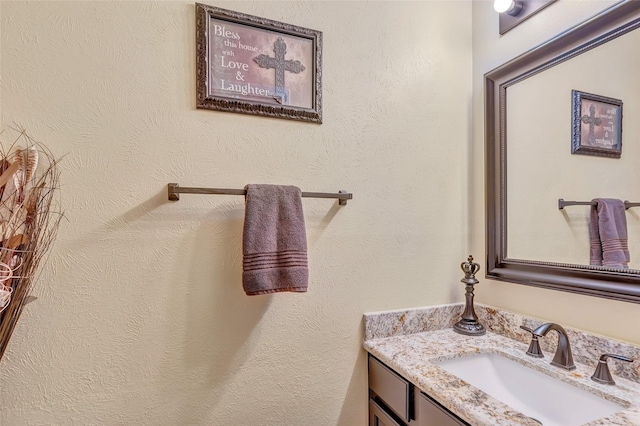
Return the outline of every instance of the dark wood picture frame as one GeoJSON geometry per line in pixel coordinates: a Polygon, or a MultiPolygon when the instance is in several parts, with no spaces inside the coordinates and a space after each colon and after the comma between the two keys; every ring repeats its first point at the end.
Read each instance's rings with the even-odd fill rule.
{"type": "Polygon", "coordinates": [[[622,148],[622,108],[623,104],[621,100],[574,90],[572,90],[572,154],[581,154],[617,158],[621,158],[622,148]]]}
{"type": "Polygon", "coordinates": [[[249,114],[322,123],[322,95],[321,91],[322,63],[322,32],[202,4],[196,3],[196,78],[197,108],[249,114]]]}

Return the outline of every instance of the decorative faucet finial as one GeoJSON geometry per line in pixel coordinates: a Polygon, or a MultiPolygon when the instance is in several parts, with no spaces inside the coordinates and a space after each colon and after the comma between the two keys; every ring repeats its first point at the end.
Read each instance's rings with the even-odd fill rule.
{"type": "Polygon", "coordinates": [[[480,282],[475,278],[475,274],[480,270],[480,264],[473,262],[473,256],[469,255],[467,262],[462,262],[460,266],[464,274],[464,278],[460,281],[466,284],[466,290],[465,295],[466,305],[461,320],[454,325],[454,331],[466,335],[477,336],[484,335],[486,331],[485,327],[479,322],[473,306],[474,290],[474,285],[480,282]]]}

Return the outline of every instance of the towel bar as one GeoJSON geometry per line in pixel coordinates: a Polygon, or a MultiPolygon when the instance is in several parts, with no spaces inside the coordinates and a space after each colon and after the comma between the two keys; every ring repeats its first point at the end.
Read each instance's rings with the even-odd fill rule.
{"type": "MultiPolygon", "coordinates": [[[[202,194],[227,195],[246,195],[246,190],[242,189],[201,188],[191,187],[180,187],[178,183],[168,183],[168,200],[173,201],[179,201],[179,193],[202,194]]],[[[339,205],[347,205],[347,200],[353,199],[353,195],[345,190],[340,190],[339,193],[302,192],[302,197],[315,198],[322,198],[339,199],[339,205]]]]}
{"type": "MultiPolygon", "coordinates": [[[[567,206],[580,205],[596,205],[596,203],[591,201],[565,201],[564,199],[560,198],[558,201],[558,209],[562,209],[567,206]]],[[[625,209],[628,209],[632,207],[636,207],[640,206],[640,203],[633,203],[628,201],[624,201],[625,209]]]]}

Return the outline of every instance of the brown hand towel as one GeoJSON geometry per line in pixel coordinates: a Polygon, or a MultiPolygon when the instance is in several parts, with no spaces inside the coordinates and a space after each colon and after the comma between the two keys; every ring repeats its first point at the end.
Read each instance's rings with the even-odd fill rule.
{"type": "Polygon", "coordinates": [[[287,291],[296,292],[306,292],[308,285],[308,269],[306,233],[301,198],[301,190],[294,186],[263,185],[251,184],[246,186],[246,202],[243,241],[243,287],[247,295],[256,295],[287,291]]]}
{"type": "Polygon", "coordinates": [[[590,219],[590,264],[596,266],[603,266],[613,268],[628,268],[628,263],[630,259],[627,236],[627,227],[624,203],[620,200],[614,199],[604,199],[600,198],[591,200],[597,204],[591,206],[590,219]]]}

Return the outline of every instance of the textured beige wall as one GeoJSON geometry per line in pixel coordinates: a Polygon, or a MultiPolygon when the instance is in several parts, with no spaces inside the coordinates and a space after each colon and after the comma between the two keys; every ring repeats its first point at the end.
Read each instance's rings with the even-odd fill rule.
{"type": "Polygon", "coordinates": [[[467,2],[211,2],[218,6],[324,31],[323,74],[324,124],[320,125],[195,109],[194,2],[1,2],[1,124],[18,123],[64,158],[62,163],[63,201],[68,215],[36,293],[38,300],[27,307],[0,366],[0,425],[40,424],[171,425],[362,425],[367,421],[366,357],[362,349],[362,312],[453,302],[462,299],[459,264],[469,251],[469,150],[471,146],[471,4],[467,2]],[[309,245],[310,284],[308,293],[246,297],[241,288],[241,235],[244,210],[241,196],[184,196],[177,204],[166,201],[167,182],[191,186],[240,188],[248,182],[294,184],[308,191],[352,190],[355,199],[344,208],[329,200],[303,200],[309,245]]]}
{"type": "MultiPolygon", "coordinates": [[[[615,1],[597,1],[559,1],[502,36],[497,33],[497,17],[490,2],[473,2],[473,158],[474,194],[483,194],[484,164],[483,154],[484,146],[483,120],[484,114],[483,74],[522,53],[529,50],[612,5],[615,1]]],[[[476,291],[477,301],[511,310],[640,344],[640,330],[637,326],[640,319],[640,305],[618,302],[604,299],[536,288],[484,279],[476,291]]],[[[472,221],[474,252],[484,254],[484,198],[478,195],[473,198],[474,214],[472,221]]],[[[567,110],[566,120],[571,119],[567,110]]]]}

